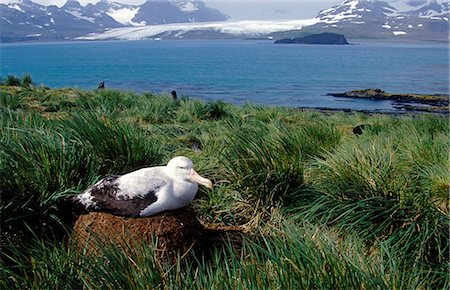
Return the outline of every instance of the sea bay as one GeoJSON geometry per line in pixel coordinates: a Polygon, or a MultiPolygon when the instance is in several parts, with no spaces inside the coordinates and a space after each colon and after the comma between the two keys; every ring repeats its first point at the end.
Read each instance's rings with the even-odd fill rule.
{"type": "Polygon", "coordinates": [[[0,76],[5,79],[8,74],[20,76],[28,72],[36,84],[44,84],[52,88],[67,87],[78,87],[84,89],[95,89],[100,81],[105,81],[106,88],[114,88],[138,92],[169,93],[174,89],[181,96],[206,100],[221,100],[235,104],[254,103],[265,105],[387,111],[393,110],[392,101],[358,100],[332,97],[326,94],[358,89],[376,88],[395,93],[449,94],[449,55],[448,44],[436,43],[399,43],[365,42],[342,46],[330,45],[277,45],[265,40],[188,40],[166,41],[141,40],[137,41],[114,41],[0,44],[1,67],[0,76]]]}

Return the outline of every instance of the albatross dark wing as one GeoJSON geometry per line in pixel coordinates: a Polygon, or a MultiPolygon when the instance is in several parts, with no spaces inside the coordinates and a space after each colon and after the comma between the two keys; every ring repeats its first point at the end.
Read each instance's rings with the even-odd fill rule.
{"type": "Polygon", "coordinates": [[[105,178],[91,188],[91,192],[92,200],[95,204],[95,209],[90,210],[96,211],[107,212],[116,215],[131,217],[138,217],[140,212],[148,206],[157,200],[156,193],[160,187],[166,183],[162,180],[156,180],[144,196],[138,195],[131,198],[124,198],[117,194],[122,190],[121,186],[118,180],[120,176],[110,176],[105,178]]]}

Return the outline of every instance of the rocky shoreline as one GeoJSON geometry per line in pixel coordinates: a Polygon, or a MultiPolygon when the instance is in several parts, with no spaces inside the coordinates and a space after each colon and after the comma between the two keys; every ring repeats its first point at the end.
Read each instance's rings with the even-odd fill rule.
{"type": "Polygon", "coordinates": [[[336,97],[359,98],[378,100],[390,100],[394,101],[393,107],[399,112],[419,112],[443,114],[449,114],[449,95],[443,94],[426,95],[424,94],[394,94],[386,92],[380,89],[365,89],[363,90],[354,90],[341,93],[328,93],[327,95],[336,97]]]}

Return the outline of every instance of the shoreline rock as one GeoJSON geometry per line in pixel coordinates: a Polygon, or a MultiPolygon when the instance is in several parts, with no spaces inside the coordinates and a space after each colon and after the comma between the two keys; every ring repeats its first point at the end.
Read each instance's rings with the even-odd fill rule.
{"type": "Polygon", "coordinates": [[[424,112],[444,114],[449,114],[449,95],[441,94],[428,95],[424,94],[394,94],[386,92],[380,89],[365,89],[363,90],[354,90],[341,93],[329,93],[326,95],[337,97],[358,98],[362,98],[376,100],[390,100],[394,101],[394,108],[400,111],[417,112],[424,112]]]}

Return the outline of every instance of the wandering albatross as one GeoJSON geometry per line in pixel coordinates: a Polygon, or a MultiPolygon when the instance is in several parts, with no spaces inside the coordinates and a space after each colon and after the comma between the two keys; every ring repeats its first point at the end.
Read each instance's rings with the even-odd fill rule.
{"type": "Polygon", "coordinates": [[[208,179],[202,177],[193,169],[193,165],[191,160],[183,156],[177,156],[170,160],[166,166],[161,166],[145,168],[120,176],[109,176],[101,180],[80,194],[73,199],[87,211],[97,211],[108,212],[116,215],[134,217],[144,217],[153,215],[163,211],[178,209],[186,206],[191,203],[198,189],[198,184],[204,185],[208,188],[212,189],[212,182],[208,179]]]}

